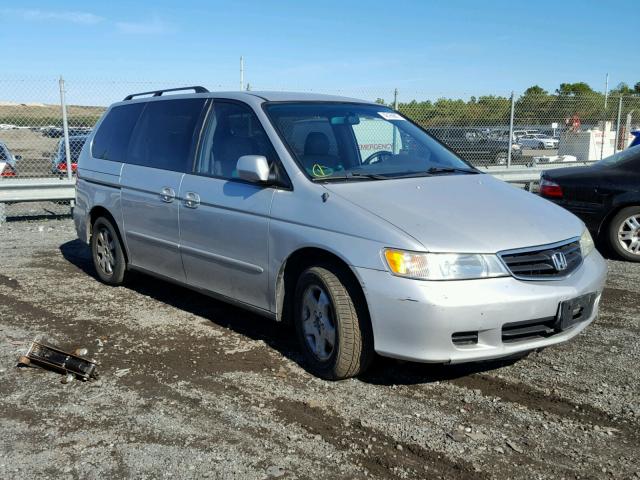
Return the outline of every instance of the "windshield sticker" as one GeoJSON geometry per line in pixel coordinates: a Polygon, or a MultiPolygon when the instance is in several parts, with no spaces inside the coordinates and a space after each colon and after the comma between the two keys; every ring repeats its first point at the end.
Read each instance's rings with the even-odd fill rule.
{"type": "Polygon", "coordinates": [[[394,112],[378,112],[379,115],[386,120],[404,120],[404,118],[400,115],[394,112]]]}

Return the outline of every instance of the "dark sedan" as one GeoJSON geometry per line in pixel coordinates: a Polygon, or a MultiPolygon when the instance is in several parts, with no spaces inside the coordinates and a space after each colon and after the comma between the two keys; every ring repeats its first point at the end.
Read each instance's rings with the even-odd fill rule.
{"type": "Polygon", "coordinates": [[[604,159],[591,166],[566,168],[542,172],[540,186],[540,195],[564,207],[582,219],[594,236],[605,242],[616,254],[627,260],[640,262],[640,144],[604,159]]]}

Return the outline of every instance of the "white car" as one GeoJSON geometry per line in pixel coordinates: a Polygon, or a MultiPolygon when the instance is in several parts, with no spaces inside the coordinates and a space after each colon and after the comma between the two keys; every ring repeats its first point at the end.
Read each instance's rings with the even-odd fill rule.
{"type": "Polygon", "coordinates": [[[521,146],[536,149],[558,149],[559,140],[542,134],[528,134],[520,137],[518,142],[521,146]]]}

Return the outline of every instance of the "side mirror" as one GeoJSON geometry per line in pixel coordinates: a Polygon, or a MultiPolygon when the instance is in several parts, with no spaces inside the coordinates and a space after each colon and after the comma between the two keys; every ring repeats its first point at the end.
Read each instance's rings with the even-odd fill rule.
{"type": "Polygon", "coordinates": [[[237,164],[237,171],[239,178],[251,182],[261,183],[269,181],[270,168],[266,157],[259,155],[244,155],[239,158],[237,164]]]}

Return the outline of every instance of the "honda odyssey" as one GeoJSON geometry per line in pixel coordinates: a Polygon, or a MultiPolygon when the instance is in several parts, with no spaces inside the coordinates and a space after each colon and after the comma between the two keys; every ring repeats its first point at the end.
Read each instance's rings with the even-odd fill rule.
{"type": "Polygon", "coordinates": [[[105,284],[120,285],[129,269],[145,272],[238,305],[275,320],[293,324],[309,369],[323,378],[339,379],[357,375],[366,369],[375,354],[422,362],[457,363],[513,356],[575,338],[596,317],[607,269],[582,221],[559,206],[476,170],[410,120],[383,105],[341,97],[292,93],[254,92],[212,93],[201,87],[190,87],[195,93],[177,94],[171,89],[131,95],[109,108],[87,140],[79,157],[75,225],[80,238],[90,244],[97,275],[105,284]]]}

